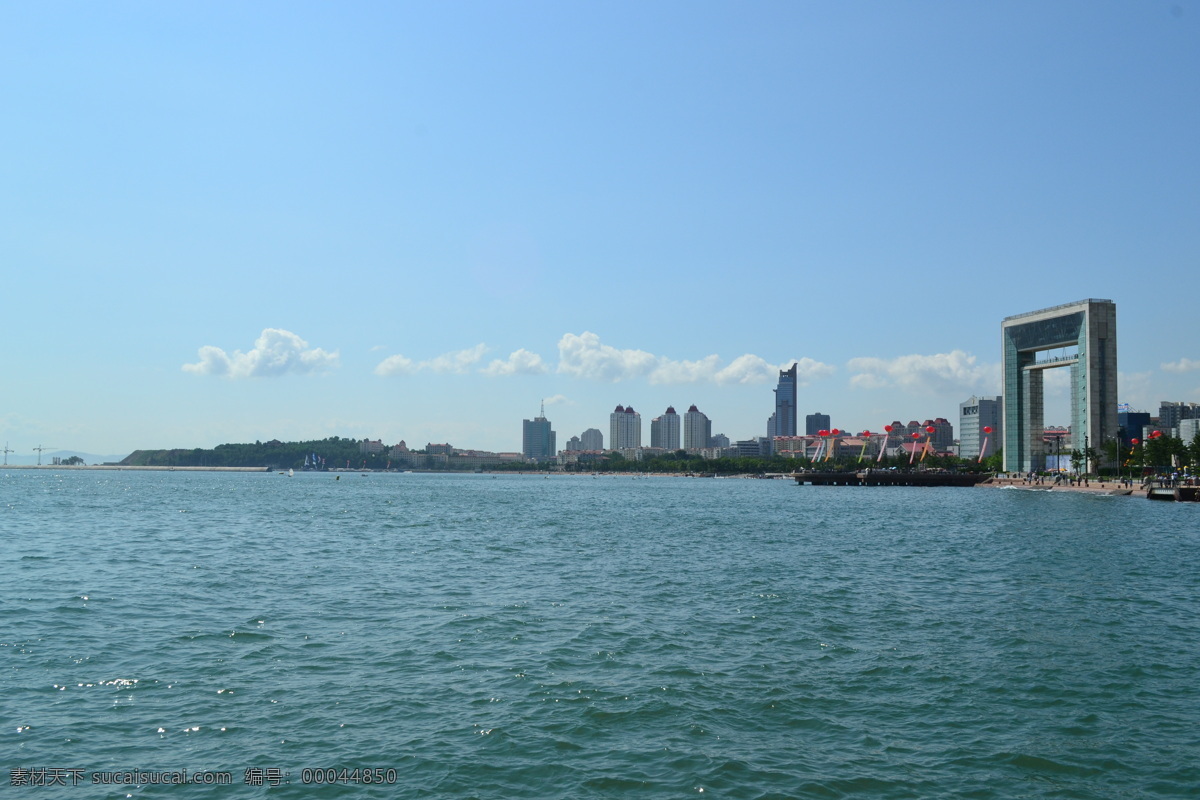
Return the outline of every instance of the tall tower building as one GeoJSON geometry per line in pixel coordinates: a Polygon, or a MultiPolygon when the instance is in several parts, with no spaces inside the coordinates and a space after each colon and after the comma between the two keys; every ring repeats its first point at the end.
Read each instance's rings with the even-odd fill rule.
{"type": "Polygon", "coordinates": [[[671,450],[676,450],[680,448],[681,421],[673,406],[669,406],[662,415],[651,420],[651,446],[671,450]]]}
{"type": "Polygon", "coordinates": [[[711,430],[711,421],[693,404],[684,415],[683,424],[683,446],[685,450],[695,450],[708,447],[712,437],[711,430]]]}
{"type": "Polygon", "coordinates": [[[610,417],[610,449],[618,450],[641,447],[641,416],[631,406],[625,407],[618,405],[610,417]]]}
{"type": "Polygon", "coordinates": [[[534,420],[523,420],[522,453],[526,459],[538,461],[546,461],[554,458],[556,454],[556,433],[552,430],[551,423],[544,417],[544,403],[540,414],[534,420]]]}
{"type": "Polygon", "coordinates": [[[769,436],[797,436],[797,374],[798,364],[794,362],[788,370],[780,370],[778,384],[775,390],[775,411],[772,426],[773,430],[769,431],[769,436]]]}

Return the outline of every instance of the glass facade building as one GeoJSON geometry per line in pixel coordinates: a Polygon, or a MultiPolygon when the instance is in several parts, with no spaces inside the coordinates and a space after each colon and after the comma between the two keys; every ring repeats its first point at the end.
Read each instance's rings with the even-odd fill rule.
{"type": "Polygon", "coordinates": [[[556,435],[552,428],[551,424],[544,416],[540,415],[532,420],[523,420],[522,454],[527,460],[544,461],[553,459],[556,455],[556,435]]]}
{"type": "Polygon", "coordinates": [[[789,370],[780,370],[777,387],[774,391],[775,395],[775,412],[772,418],[773,422],[769,425],[768,436],[795,436],[797,432],[797,374],[798,364],[793,363],[789,370]]]}
{"type": "Polygon", "coordinates": [[[1091,446],[1102,453],[1104,442],[1118,438],[1116,309],[1113,301],[1090,299],[1006,318],[1002,321],[1004,429],[1004,470],[1023,472],[1041,470],[1045,466],[1044,425],[1044,370],[1068,367],[1071,371],[1071,426],[1078,450],[1091,446]]]}

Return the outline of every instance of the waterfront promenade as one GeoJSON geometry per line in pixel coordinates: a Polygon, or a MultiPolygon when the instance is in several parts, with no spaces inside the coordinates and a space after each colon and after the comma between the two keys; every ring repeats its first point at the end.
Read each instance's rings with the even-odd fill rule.
{"type": "Polygon", "coordinates": [[[1053,480],[1044,476],[1031,479],[1015,476],[995,476],[978,485],[993,488],[1016,488],[1045,491],[1066,492],[1076,492],[1107,495],[1137,496],[1144,498],[1148,496],[1148,490],[1136,481],[1131,486],[1120,480],[1088,480],[1086,484],[1073,485],[1063,482],[1055,484],[1053,480]]]}

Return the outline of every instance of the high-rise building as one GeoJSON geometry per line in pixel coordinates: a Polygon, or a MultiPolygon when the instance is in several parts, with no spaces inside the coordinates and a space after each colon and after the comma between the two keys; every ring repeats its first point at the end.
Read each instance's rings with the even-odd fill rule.
{"type": "Polygon", "coordinates": [[[1158,426],[1166,433],[1166,429],[1177,428],[1182,420],[1200,418],[1200,403],[1161,401],[1160,405],[1158,426]]]}
{"type": "Polygon", "coordinates": [[[935,428],[930,438],[930,445],[940,452],[947,452],[951,450],[953,446],[954,440],[953,425],[944,418],[939,417],[932,420],[925,420],[924,427],[927,433],[929,427],[935,428]]]}
{"type": "Polygon", "coordinates": [[[684,415],[683,424],[683,448],[688,451],[708,447],[711,437],[711,421],[693,404],[684,415]]]}
{"type": "Polygon", "coordinates": [[[618,405],[610,417],[610,429],[609,444],[611,450],[621,450],[641,447],[641,416],[631,406],[625,407],[618,405]]]}
{"type": "Polygon", "coordinates": [[[662,415],[651,420],[651,446],[664,448],[671,451],[680,449],[681,421],[673,406],[669,406],[662,415]]]}
{"type": "Polygon", "coordinates": [[[522,454],[527,460],[542,461],[553,459],[556,454],[556,433],[552,430],[551,423],[544,417],[544,405],[538,417],[532,420],[523,420],[523,435],[522,454]]]}
{"type": "Polygon", "coordinates": [[[987,446],[982,454],[984,458],[994,454],[1003,444],[1003,435],[1002,396],[978,397],[974,396],[960,404],[959,443],[959,455],[965,459],[979,459],[985,436],[987,440],[987,446]],[[982,430],[986,427],[992,427],[990,435],[982,430]]]}
{"type": "Polygon", "coordinates": [[[733,444],[733,448],[737,457],[756,457],[769,454],[763,452],[763,448],[767,440],[763,437],[746,440],[739,440],[733,444]]]}
{"type": "Polygon", "coordinates": [[[581,450],[588,451],[600,451],[604,449],[604,441],[602,432],[598,429],[593,428],[589,428],[580,435],[581,450]]]}
{"type": "Polygon", "coordinates": [[[618,449],[618,444],[619,431],[624,420],[625,407],[619,403],[610,415],[609,445],[613,449],[618,449]]]}
{"type": "Polygon", "coordinates": [[[788,370],[780,370],[778,384],[775,390],[775,411],[773,417],[773,421],[769,426],[768,437],[781,436],[795,436],[797,432],[797,374],[798,364],[794,362],[788,370]]]}
{"type": "Polygon", "coordinates": [[[1122,447],[1129,448],[1134,438],[1142,439],[1146,428],[1151,426],[1151,416],[1148,412],[1136,411],[1118,411],[1118,429],[1122,447]]]}
{"type": "Polygon", "coordinates": [[[812,414],[806,415],[806,426],[805,435],[810,436],[817,436],[820,430],[830,430],[830,416],[819,412],[812,414]]]}
{"type": "Polygon", "coordinates": [[[1091,298],[1004,318],[1001,325],[1002,343],[1004,438],[1002,449],[1005,471],[1021,472],[1043,469],[1045,464],[1044,416],[1045,374],[1049,369],[1061,368],[1069,370],[1071,429],[1075,444],[1102,449],[1101,465],[1110,460],[1102,445],[1118,436],[1118,377],[1116,305],[1113,301],[1091,298]],[[1050,356],[1051,351],[1061,352],[1062,356],[1050,356]]]}

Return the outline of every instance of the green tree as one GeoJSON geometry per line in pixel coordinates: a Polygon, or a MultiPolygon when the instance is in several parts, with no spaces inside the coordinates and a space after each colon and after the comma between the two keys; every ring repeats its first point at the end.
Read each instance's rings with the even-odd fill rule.
{"type": "Polygon", "coordinates": [[[1152,438],[1144,443],[1144,448],[1146,464],[1157,472],[1170,472],[1174,467],[1175,457],[1184,455],[1186,449],[1182,441],[1176,437],[1163,435],[1152,438]]]}
{"type": "Polygon", "coordinates": [[[1112,439],[1105,442],[1102,448],[1105,459],[1105,463],[1114,465],[1119,474],[1122,462],[1122,452],[1120,440],[1112,439]]]}

